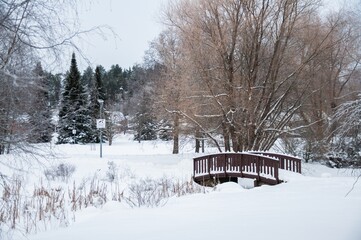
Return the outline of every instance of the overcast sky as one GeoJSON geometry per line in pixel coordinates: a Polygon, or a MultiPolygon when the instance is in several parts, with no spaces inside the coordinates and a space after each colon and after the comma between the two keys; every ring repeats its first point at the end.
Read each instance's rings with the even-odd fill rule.
{"type": "MultiPolygon", "coordinates": [[[[148,50],[149,42],[156,38],[161,31],[162,27],[159,16],[161,7],[169,0],[95,0],[90,3],[80,3],[79,8],[79,19],[84,29],[100,25],[107,25],[111,27],[118,36],[118,40],[111,35],[109,31],[105,39],[94,34],[83,37],[84,42],[79,45],[82,50],[90,61],[93,68],[97,65],[101,65],[108,69],[114,64],[118,64],[125,69],[132,66],[136,63],[141,63],[146,49],[148,50]]],[[[77,57],[81,69],[84,70],[87,64],[83,62],[77,57]]]]}
{"type": "MultiPolygon", "coordinates": [[[[99,36],[92,35],[84,36],[84,41],[78,45],[90,61],[91,67],[95,68],[96,65],[101,65],[108,69],[114,64],[118,64],[123,68],[127,68],[132,66],[137,63],[142,63],[143,59],[144,53],[149,47],[149,42],[156,38],[163,28],[159,16],[162,6],[166,5],[168,0],[84,0],[79,2],[79,19],[82,24],[82,28],[85,29],[100,25],[107,25],[111,27],[118,36],[118,40],[108,32],[106,39],[99,36]]],[[[333,7],[337,6],[339,2],[345,2],[345,0],[322,0],[328,5],[333,7]]],[[[77,57],[80,70],[83,70],[89,65],[77,57]]]]}

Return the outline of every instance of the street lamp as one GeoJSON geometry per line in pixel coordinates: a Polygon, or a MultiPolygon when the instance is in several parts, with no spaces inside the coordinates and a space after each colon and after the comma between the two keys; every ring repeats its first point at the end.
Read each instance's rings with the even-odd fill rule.
{"type": "Polygon", "coordinates": [[[100,158],[102,158],[102,129],[105,128],[105,119],[102,118],[103,106],[104,100],[100,99],[98,99],[98,101],[100,105],[100,118],[97,122],[97,128],[100,129],[100,158]]]}

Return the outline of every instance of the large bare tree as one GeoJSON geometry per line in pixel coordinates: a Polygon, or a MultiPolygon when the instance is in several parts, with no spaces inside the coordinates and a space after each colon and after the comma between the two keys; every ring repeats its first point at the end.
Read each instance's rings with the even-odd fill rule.
{"type": "MultiPolygon", "coordinates": [[[[336,36],[340,28],[341,22],[325,21],[320,15],[318,10],[320,2],[315,0],[249,0],[245,1],[231,0],[194,1],[184,0],[171,3],[165,12],[165,21],[178,43],[183,62],[179,66],[188,66],[177,75],[179,80],[187,81],[186,85],[192,86],[180,99],[192,99],[195,106],[175,111],[203,128],[208,134],[222,132],[226,151],[259,150],[268,150],[278,138],[286,132],[292,131],[290,122],[298,115],[302,106],[309,97],[314,95],[314,84],[318,81],[316,73],[322,71],[325,60],[322,56],[327,57],[327,61],[333,61],[332,57],[338,60],[343,57],[336,57],[331,53],[339,50],[346,59],[342,46],[337,44],[340,38],[336,36]]],[[[351,40],[346,32],[343,38],[346,42],[351,40]]],[[[335,92],[339,91],[342,86],[338,86],[335,92]]],[[[314,120],[308,124],[314,124],[314,120]]]]}

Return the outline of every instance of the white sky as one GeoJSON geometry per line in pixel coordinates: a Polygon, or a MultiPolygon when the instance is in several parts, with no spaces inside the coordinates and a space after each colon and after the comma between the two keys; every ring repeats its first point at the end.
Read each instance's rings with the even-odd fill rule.
{"type": "MultiPolygon", "coordinates": [[[[109,31],[105,39],[98,35],[92,34],[84,36],[84,41],[79,46],[90,62],[91,67],[95,68],[96,65],[101,65],[108,69],[114,64],[118,64],[123,68],[127,68],[132,66],[137,63],[142,63],[143,59],[144,53],[149,47],[149,42],[156,38],[162,29],[159,16],[162,6],[166,5],[169,0],[83,0],[79,2],[79,18],[83,29],[85,29],[100,25],[109,25],[119,37],[117,39],[112,36],[109,31]]],[[[345,2],[345,0],[323,0],[329,7],[334,8],[341,5],[340,2],[345,2]]],[[[77,58],[80,70],[83,70],[90,64],[83,61],[79,55],[77,58]]]]}
{"type": "MultiPolygon", "coordinates": [[[[132,66],[136,63],[142,63],[144,53],[148,48],[149,42],[156,38],[161,31],[162,27],[159,15],[161,8],[168,0],[95,0],[90,2],[84,1],[79,4],[79,19],[84,29],[100,25],[109,25],[118,36],[118,38],[114,38],[107,30],[106,38],[93,34],[83,37],[84,42],[79,46],[89,60],[92,66],[101,65],[108,69],[111,65],[118,64],[123,68],[127,68],[132,66]]],[[[77,57],[79,64],[79,68],[83,70],[87,67],[87,63],[81,61],[80,57],[77,57]]]]}

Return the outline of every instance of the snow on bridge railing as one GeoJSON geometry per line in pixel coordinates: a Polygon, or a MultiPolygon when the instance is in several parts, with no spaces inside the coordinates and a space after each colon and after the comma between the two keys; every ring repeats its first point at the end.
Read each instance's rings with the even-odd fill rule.
{"type": "Polygon", "coordinates": [[[279,163],[279,168],[282,169],[298,173],[301,173],[301,163],[302,159],[300,158],[288,155],[276,153],[266,152],[252,152],[250,153],[262,155],[275,158],[279,160],[280,164],[279,163]]]}

